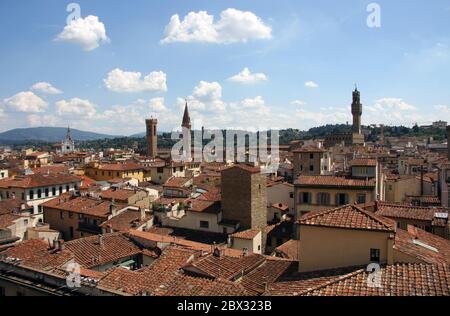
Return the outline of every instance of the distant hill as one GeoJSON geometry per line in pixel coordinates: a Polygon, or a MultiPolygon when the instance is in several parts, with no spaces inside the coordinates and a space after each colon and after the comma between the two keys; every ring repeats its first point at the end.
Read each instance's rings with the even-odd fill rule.
{"type": "MultiPolygon", "coordinates": [[[[143,132],[141,133],[134,134],[128,137],[132,138],[141,138],[146,136],[146,132],[143,132]]],[[[157,134],[158,135],[163,135],[165,132],[158,131],[157,134]]]]}
{"type": "MultiPolygon", "coordinates": [[[[28,142],[46,142],[50,143],[62,141],[66,136],[67,128],[51,127],[40,127],[36,128],[31,128],[15,129],[1,133],[0,134],[0,143],[11,145],[12,144],[18,144],[28,142]]],[[[78,141],[82,141],[106,139],[111,139],[121,136],[115,136],[84,131],[75,129],[71,129],[71,133],[74,140],[78,141]]]]}

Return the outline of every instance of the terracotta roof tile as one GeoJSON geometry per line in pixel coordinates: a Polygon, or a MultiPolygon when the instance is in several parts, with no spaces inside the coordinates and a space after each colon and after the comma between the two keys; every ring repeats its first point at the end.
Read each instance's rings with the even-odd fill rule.
{"type": "Polygon", "coordinates": [[[241,239],[249,240],[253,240],[261,231],[260,229],[249,229],[243,231],[237,232],[231,235],[231,237],[241,239]]]}
{"type": "Polygon", "coordinates": [[[321,226],[354,229],[370,230],[391,232],[395,232],[395,227],[393,227],[392,222],[382,217],[352,205],[348,205],[328,210],[324,210],[311,212],[301,217],[299,221],[300,225],[321,226]]]}
{"type": "Polygon", "coordinates": [[[407,231],[398,228],[395,239],[394,249],[417,259],[418,259],[424,263],[437,264],[441,263],[448,264],[450,263],[450,241],[410,225],[408,225],[407,231]]]}
{"type": "Polygon", "coordinates": [[[421,207],[404,204],[393,203],[385,202],[376,202],[376,214],[382,216],[393,218],[415,219],[416,220],[432,221],[435,217],[436,213],[439,212],[447,213],[448,211],[443,208],[429,207],[421,207]]]}
{"type": "Polygon", "coordinates": [[[380,287],[369,287],[368,283],[369,273],[364,269],[349,274],[333,280],[327,283],[311,289],[301,294],[311,296],[450,296],[450,270],[449,265],[402,264],[383,266],[380,271],[381,278],[380,287]]]}
{"type": "Polygon", "coordinates": [[[343,177],[329,176],[301,176],[295,181],[295,185],[304,186],[319,186],[342,187],[371,187],[369,188],[375,187],[375,179],[371,179],[367,180],[363,179],[351,179],[343,177]]]}
{"type": "Polygon", "coordinates": [[[141,253],[141,249],[122,233],[114,233],[112,234],[106,234],[102,236],[102,245],[99,241],[100,236],[94,236],[73,240],[65,243],[65,248],[74,254],[75,260],[77,263],[86,268],[90,268],[113,262],[120,259],[137,255],[141,253]]]}

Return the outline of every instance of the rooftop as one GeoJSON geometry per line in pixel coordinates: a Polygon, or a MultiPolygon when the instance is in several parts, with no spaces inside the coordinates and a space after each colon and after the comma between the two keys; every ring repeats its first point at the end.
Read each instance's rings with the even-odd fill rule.
{"type": "Polygon", "coordinates": [[[375,187],[376,183],[375,179],[364,180],[362,179],[354,179],[342,177],[330,176],[299,176],[295,182],[295,185],[302,186],[318,186],[341,187],[361,187],[365,188],[367,187],[371,188],[375,187]]]}
{"type": "Polygon", "coordinates": [[[300,225],[317,226],[341,228],[367,230],[391,232],[395,232],[395,227],[391,221],[367,211],[353,205],[344,206],[328,210],[324,210],[311,212],[301,217],[299,221],[300,225]]]}

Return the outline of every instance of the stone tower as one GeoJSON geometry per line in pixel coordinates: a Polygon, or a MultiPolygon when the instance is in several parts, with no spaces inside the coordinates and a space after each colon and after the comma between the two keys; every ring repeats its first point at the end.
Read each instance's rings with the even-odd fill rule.
{"type": "Polygon", "coordinates": [[[191,127],[192,127],[189,113],[187,101],[186,102],[182,123],[183,143],[183,154],[185,157],[186,162],[191,160],[191,150],[192,152],[191,143],[191,127]]]}
{"type": "Polygon", "coordinates": [[[267,194],[266,175],[262,173],[259,168],[252,167],[243,164],[239,164],[223,170],[221,175],[222,201],[223,219],[227,220],[238,221],[241,229],[258,228],[263,228],[267,226],[267,194]]]}
{"type": "Polygon", "coordinates": [[[146,128],[147,128],[146,132],[147,148],[147,154],[149,157],[156,158],[157,156],[157,126],[158,122],[157,119],[150,118],[152,119],[146,119],[146,128]]]}
{"type": "Polygon", "coordinates": [[[353,93],[353,100],[351,108],[352,109],[353,121],[353,127],[352,129],[354,134],[360,134],[362,133],[361,126],[362,106],[362,105],[360,101],[360,93],[357,88],[358,87],[355,87],[355,91],[353,93]]]}

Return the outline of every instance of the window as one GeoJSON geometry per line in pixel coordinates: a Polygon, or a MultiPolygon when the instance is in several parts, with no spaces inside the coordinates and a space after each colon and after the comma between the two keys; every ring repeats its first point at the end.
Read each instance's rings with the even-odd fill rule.
{"type": "Polygon", "coordinates": [[[320,205],[330,205],[330,194],[328,193],[318,193],[317,196],[317,204],[320,205]]]}
{"type": "Polygon", "coordinates": [[[207,221],[200,221],[200,228],[203,228],[208,229],[209,227],[209,222],[207,221]]]}
{"type": "Polygon", "coordinates": [[[370,261],[373,262],[379,263],[380,261],[380,249],[370,249],[370,261]]]}
{"type": "Polygon", "coordinates": [[[68,229],[70,230],[69,234],[70,232],[70,238],[73,239],[74,237],[74,230],[72,226],[68,229]]]}
{"type": "Polygon", "coordinates": [[[73,218],[73,213],[71,212],[68,213],[69,217],[69,218],[73,218]]]}
{"type": "Polygon", "coordinates": [[[311,194],[308,192],[302,192],[300,196],[300,203],[305,204],[310,204],[311,202],[311,194]]]}
{"type": "Polygon", "coordinates": [[[312,152],[310,155],[310,159],[314,159],[314,154],[312,152]]]}
{"type": "Polygon", "coordinates": [[[62,211],[60,211],[60,219],[63,220],[64,218],[64,212],[62,211]]]}
{"type": "Polygon", "coordinates": [[[157,173],[163,173],[163,169],[165,168],[159,167],[157,169],[157,173]]]}
{"type": "Polygon", "coordinates": [[[357,202],[358,204],[362,204],[366,203],[366,195],[364,194],[358,194],[357,198],[357,202]]]}
{"type": "Polygon", "coordinates": [[[5,288],[4,287],[0,287],[0,296],[5,296],[6,295],[5,291],[5,288]]]}
{"type": "Polygon", "coordinates": [[[314,166],[312,165],[310,165],[310,169],[309,167],[310,171],[314,171],[314,166]]]}
{"type": "Polygon", "coordinates": [[[37,197],[40,198],[42,197],[42,190],[40,189],[38,189],[37,193],[37,197]]]}
{"type": "Polygon", "coordinates": [[[344,193],[338,193],[336,196],[336,204],[340,206],[343,205],[345,205],[349,203],[348,195],[344,193]]]}
{"type": "Polygon", "coordinates": [[[25,194],[23,191],[21,194],[21,200],[25,200],[25,194]]]}
{"type": "Polygon", "coordinates": [[[54,186],[52,189],[52,196],[56,196],[56,189],[54,186]]]}
{"type": "Polygon", "coordinates": [[[70,189],[69,185],[66,185],[66,191],[67,193],[70,189]]]}
{"type": "Polygon", "coordinates": [[[290,192],[290,198],[294,198],[294,193],[292,192],[290,192]]]}
{"type": "Polygon", "coordinates": [[[59,194],[62,194],[63,193],[63,189],[61,185],[59,188],[59,194]]]}
{"type": "Polygon", "coordinates": [[[27,226],[29,222],[28,219],[24,219],[24,226],[27,226]]]}
{"type": "Polygon", "coordinates": [[[45,197],[49,197],[49,190],[47,187],[45,190],[45,197]]]}
{"type": "Polygon", "coordinates": [[[119,177],[120,177],[120,173],[118,172],[116,172],[116,176],[119,177]]]}

